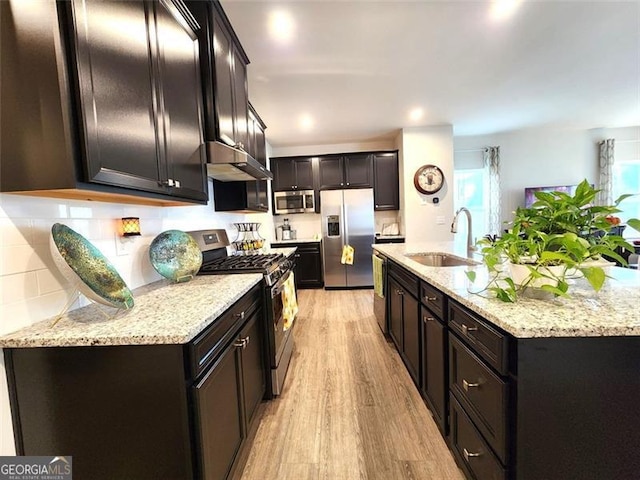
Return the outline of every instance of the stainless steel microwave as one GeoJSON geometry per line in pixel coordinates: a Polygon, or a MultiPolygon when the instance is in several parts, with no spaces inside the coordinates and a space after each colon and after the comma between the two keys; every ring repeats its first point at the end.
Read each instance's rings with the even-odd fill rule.
{"type": "Polygon", "coordinates": [[[302,191],[286,191],[274,192],[274,214],[310,213],[315,213],[315,205],[314,190],[304,190],[302,191]]]}

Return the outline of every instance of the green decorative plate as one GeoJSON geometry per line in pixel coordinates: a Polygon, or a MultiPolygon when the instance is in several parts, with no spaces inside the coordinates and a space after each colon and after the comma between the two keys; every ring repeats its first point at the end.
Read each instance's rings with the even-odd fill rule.
{"type": "Polygon", "coordinates": [[[203,258],[199,247],[195,240],[187,233],[179,230],[169,230],[159,234],[152,242],[149,249],[149,257],[152,265],[157,272],[164,277],[175,282],[185,282],[191,280],[200,268],[203,258]]]}
{"type": "Polygon", "coordinates": [[[114,307],[128,309],[134,307],[134,300],[131,291],[110,262],[94,245],[81,235],[65,225],[57,223],[52,226],[50,247],[52,255],[58,267],[68,280],[76,284],[79,291],[88,298],[97,302],[114,307]]]}

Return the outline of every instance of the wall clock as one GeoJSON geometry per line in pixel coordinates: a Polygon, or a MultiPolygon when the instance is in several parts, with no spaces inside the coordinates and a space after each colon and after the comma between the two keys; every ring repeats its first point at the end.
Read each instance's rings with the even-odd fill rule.
{"type": "Polygon", "coordinates": [[[427,194],[433,194],[439,191],[442,187],[444,183],[444,174],[437,166],[428,164],[420,167],[416,170],[414,177],[414,186],[420,193],[427,194]]]}

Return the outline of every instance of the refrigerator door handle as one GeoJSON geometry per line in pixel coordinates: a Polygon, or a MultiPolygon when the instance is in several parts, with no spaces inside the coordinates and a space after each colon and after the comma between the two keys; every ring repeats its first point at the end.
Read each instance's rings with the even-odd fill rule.
{"type": "Polygon", "coordinates": [[[342,237],[343,243],[343,249],[349,242],[348,220],[347,216],[348,212],[348,207],[346,204],[344,197],[344,191],[341,191],[341,201],[342,223],[343,233],[342,237]]]}

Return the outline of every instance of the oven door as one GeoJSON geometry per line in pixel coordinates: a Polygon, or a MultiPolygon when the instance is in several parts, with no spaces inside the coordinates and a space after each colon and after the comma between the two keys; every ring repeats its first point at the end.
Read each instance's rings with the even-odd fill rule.
{"type": "Polygon", "coordinates": [[[291,333],[292,327],[285,330],[284,326],[283,307],[282,292],[284,288],[284,284],[291,274],[289,270],[271,289],[271,312],[273,320],[274,338],[274,347],[273,354],[271,358],[271,368],[277,368],[279,364],[286,346],[288,337],[291,333]]]}

